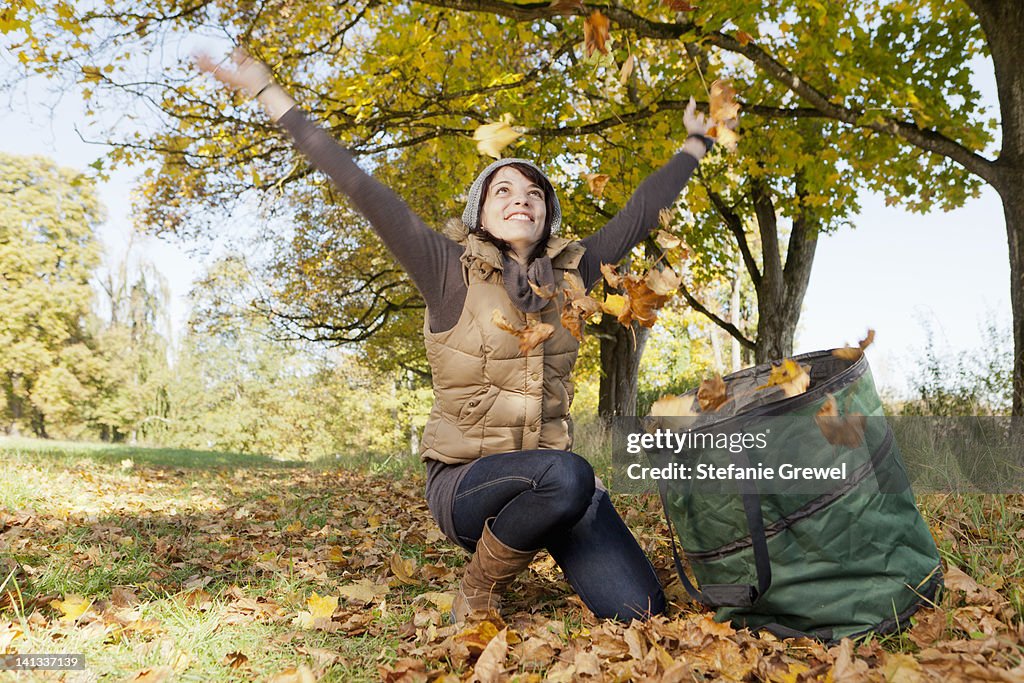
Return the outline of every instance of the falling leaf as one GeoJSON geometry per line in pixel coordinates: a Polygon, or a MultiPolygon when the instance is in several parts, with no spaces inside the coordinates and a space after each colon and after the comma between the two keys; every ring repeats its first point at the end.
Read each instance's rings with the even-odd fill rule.
{"type": "Polygon", "coordinates": [[[739,104],[734,100],[736,92],[728,81],[719,79],[713,82],[710,89],[710,116],[717,123],[739,118],[739,104]]]}
{"type": "Polygon", "coordinates": [[[63,601],[54,599],[50,602],[50,606],[62,612],[59,621],[67,623],[73,623],[85,613],[92,604],[92,601],[75,594],[68,594],[63,601]]]}
{"type": "Polygon", "coordinates": [[[656,233],[655,242],[663,249],[667,251],[676,248],[682,244],[682,239],[660,228],[656,233]]]}
{"type": "Polygon", "coordinates": [[[377,599],[388,593],[389,589],[387,585],[376,584],[367,578],[357,580],[353,583],[338,589],[339,594],[346,599],[364,603],[369,603],[376,602],[377,599]]]}
{"type": "Polygon", "coordinates": [[[694,409],[694,405],[696,398],[692,395],[685,396],[667,395],[660,398],[652,404],[650,411],[650,416],[681,416],[690,417],[698,415],[694,409]]]}
{"type": "Polygon", "coordinates": [[[238,669],[248,664],[248,657],[241,652],[233,652],[226,654],[221,663],[225,666],[234,669],[238,669]]]}
{"type": "Polygon", "coordinates": [[[607,296],[601,305],[604,312],[617,317],[621,316],[628,308],[627,302],[624,296],[613,294],[607,296]]]}
{"type": "Polygon", "coordinates": [[[609,37],[609,30],[610,24],[609,19],[598,10],[594,10],[584,23],[584,45],[586,56],[589,57],[596,51],[605,54],[609,53],[606,43],[609,37]]]}
{"type": "Polygon", "coordinates": [[[604,278],[608,285],[614,288],[620,288],[622,279],[618,274],[615,264],[602,263],[600,269],[604,278]]]}
{"type": "Polygon", "coordinates": [[[490,640],[478,659],[474,667],[474,672],[471,681],[479,681],[479,683],[496,683],[502,679],[508,653],[507,628],[503,628],[490,640]]]}
{"type": "Polygon", "coordinates": [[[597,173],[591,174],[586,173],[581,175],[587,182],[590,192],[596,196],[601,197],[610,178],[609,174],[601,174],[597,173]]]}
{"type": "Polygon", "coordinates": [[[659,295],[664,296],[668,296],[674,293],[679,287],[681,283],[681,278],[670,268],[665,268],[661,270],[652,269],[645,278],[645,281],[650,290],[659,295]]]}
{"type": "Polygon", "coordinates": [[[629,305],[627,310],[617,318],[620,324],[629,327],[634,320],[642,326],[651,328],[657,320],[657,310],[670,300],[670,296],[659,294],[651,289],[645,281],[633,275],[623,278],[623,287],[626,291],[627,300],[629,305]]]}
{"type": "Polygon", "coordinates": [[[720,374],[716,374],[713,378],[702,381],[697,393],[697,399],[702,411],[717,411],[727,400],[727,386],[720,374]]]}
{"type": "Polygon", "coordinates": [[[417,565],[416,560],[403,558],[398,553],[394,553],[391,557],[390,562],[391,571],[401,583],[411,585],[417,585],[422,583],[417,579],[411,575],[416,571],[417,565]]]}
{"type": "Polygon", "coordinates": [[[506,112],[500,121],[481,125],[473,132],[473,140],[477,141],[477,148],[479,153],[498,159],[502,157],[500,152],[522,135],[511,128],[512,116],[506,112]]]}
{"type": "Polygon", "coordinates": [[[856,361],[862,357],[866,348],[874,342],[875,331],[869,328],[866,337],[859,342],[858,347],[854,347],[846,346],[842,348],[837,348],[832,351],[832,355],[843,360],[856,361]]]}
{"type": "Polygon", "coordinates": [[[866,418],[863,414],[857,413],[850,414],[845,417],[840,417],[836,400],[832,394],[828,394],[822,407],[815,416],[816,423],[827,441],[833,445],[857,448],[863,444],[866,418]]]}
{"type": "Polygon", "coordinates": [[[620,84],[625,84],[634,70],[635,59],[633,54],[629,54],[627,58],[624,62],[620,70],[619,79],[620,84]]]}
{"type": "Polygon", "coordinates": [[[791,359],[784,359],[781,363],[772,367],[769,376],[768,382],[755,389],[759,390],[775,386],[780,388],[786,397],[791,397],[804,393],[809,386],[810,378],[807,372],[808,367],[800,365],[791,359]]]}
{"type": "Polygon", "coordinates": [[[552,336],[554,332],[554,328],[551,324],[529,320],[524,328],[517,328],[508,321],[501,312],[495,309],[492,314],[491,322],[500,329],[514,335],[519,338],[519,349],[521,353],[526,354],[552,336]]]}
{"type": "Polygon", "coordinates": [[[549,284],[541,286],[536,284],[528,279],[528,283],[532,291],[538,296],[545,299],[552,299],[556,294],[556,292],[553,284],[549,284]]]}
{"type": "Polygon", "coordinates": [[[736,35],[737,39],[743,47],[747,45],[754,39],[751,35],[745,31],[739,30],[736,35]]]}
{"type": "Polygon", "coordinates": [[[690,4],[687,0],[663,0],[663,4],[667,6],[674,11],[679,12],[688,12],[695,11],[699,7],[690,4]]]}

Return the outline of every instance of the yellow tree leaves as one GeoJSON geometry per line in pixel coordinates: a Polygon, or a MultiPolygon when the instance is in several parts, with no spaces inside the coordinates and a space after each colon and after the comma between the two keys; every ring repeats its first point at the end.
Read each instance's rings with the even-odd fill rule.
{"type": "Polygon", "coordinates": [[[473,133],[473,138],[477,143],[477,149],[479,153],[497,159],[501,158],[503,150],[522,135],[510,126],[513,120],[512,115],[506,112],[498,122],[490,123],[479,126],[473,133]]]}

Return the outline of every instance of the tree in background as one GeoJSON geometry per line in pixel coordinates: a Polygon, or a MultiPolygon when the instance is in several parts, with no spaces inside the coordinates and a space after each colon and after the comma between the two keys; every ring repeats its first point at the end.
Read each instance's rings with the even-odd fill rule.
{"type": "Polygon", "coordinates": [[[60,168],[41,156],[24,157],[0,153],[0,275],[4,281],[0,293],[0,408],[5,432],[16,434],[26,430],[38,436],[47,436],[53,428],[59,433],[61,424],[82,422],[97,399],[93,381],[100,365],[87,326],[93,298],[90,278],[99,261],[99,249],[93,233],[103,216],[91,182],[74,170],[60,168]]]}

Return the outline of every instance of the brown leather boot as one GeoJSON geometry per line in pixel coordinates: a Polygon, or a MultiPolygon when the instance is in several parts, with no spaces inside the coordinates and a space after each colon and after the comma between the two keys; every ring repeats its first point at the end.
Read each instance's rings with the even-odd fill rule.
{"type": "Polygon", "coordinates": [[[537,550],[522,551],[511,548],[503,543],[494,536],[490,528],[491,518],[485,522],[481,537],[477,544],[475,552],[470,561],[466,566],[459,590],[453,602],[452,617],[455,622],[462,622],[472,613],[500,612],[502,595],[518,574],[528,567],[537,550]]]}

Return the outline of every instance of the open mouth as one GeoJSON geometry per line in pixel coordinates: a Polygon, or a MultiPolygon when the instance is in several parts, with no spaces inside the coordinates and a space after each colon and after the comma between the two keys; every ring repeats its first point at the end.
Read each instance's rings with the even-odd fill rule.
{"type": "Polygon", "coordinates": [[[521,212],[517,212],[506,216],[506,220],[513,221],[523,221],[532,223],[534,219],[528,214],[521,212]]]}

